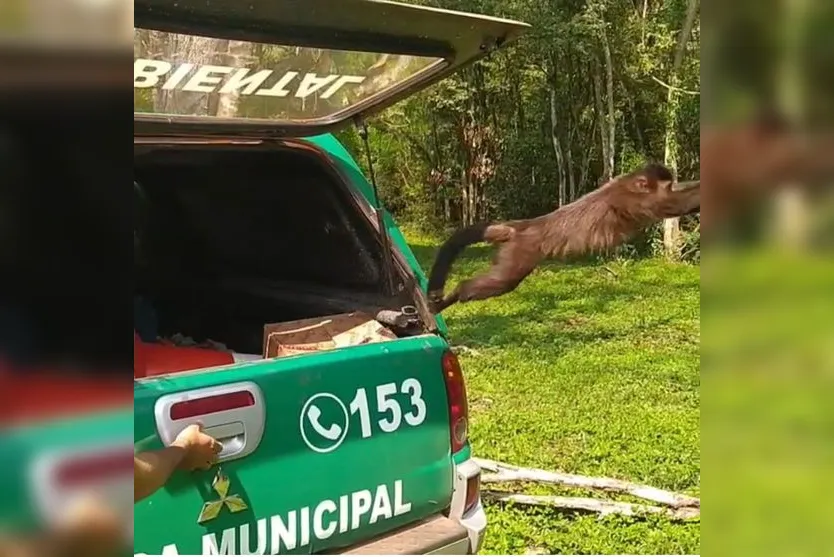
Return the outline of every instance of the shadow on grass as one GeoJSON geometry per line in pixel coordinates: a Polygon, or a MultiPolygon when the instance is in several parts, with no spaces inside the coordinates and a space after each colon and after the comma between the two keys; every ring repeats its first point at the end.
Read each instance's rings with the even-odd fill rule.
{"type": "MultiPolygon", "coordinates": [[[[646,269],[624,267],[614,262],[609,264],[619,269],[616,273],[606,269],[599,260],[564,262],[548,259],[516,290],[499,298],[454,306],[444,314],[454,343],[472,347],[540,346],[556,352],[557,356],[574,345],[630,337],[651,336],[657,328],[670,325],[680,317],[676,315],[625,315],[624,326],[600,323],[596,316],[617,314],[624,302],[655,297],[674,298],[688,295],[697,284],[697,278],[670,281],[647,274],[646,269]],[[577,268],[591,273],[567,272],[577,268]],[[640,273],[639,279],[635,279],[632,273],[640,273]],[[553,281],[552,289],[547,283],[553,281]]],[[[474,246],[466,249],[456,261],[456,269],[474,264],[484,266],[496,248],[490,246],[474,246]]],[[[412,244],[411,248],[425,270],[429,271],[437,251],[437,245],[412,244]]],[[[462,277],[457,276],[447,284],[447,291],[462,277]]]]}
{"type": "MultiPolygon", "coordinates": [[[[583,304],[582,311],[576,315],[548,315],[544,311],[540,318],[531,318],[529,308],[510,313],[454,315],[447,317],[452,342],[474,348],[489,346],[496,348],[531,345],[546,347],[551,352],[555,350],[557,355],[575,345],[630,337],[651,336],[656,329],[674,323],[679,317],[673,316],[647,319],[624,328],[605,328],[591,322],[590,314],[606,312],[609,306],[619,299],[628,299],[630,294],[623,292],[613,296],[609,293],[592,298],[583,304]]],[[[522,299],[535,299],[538,304],[541,300],[539,296],[521,295],[522,299]]],[[[549,305],[545,305],[546,310],[554,309],[549,305]]]]}

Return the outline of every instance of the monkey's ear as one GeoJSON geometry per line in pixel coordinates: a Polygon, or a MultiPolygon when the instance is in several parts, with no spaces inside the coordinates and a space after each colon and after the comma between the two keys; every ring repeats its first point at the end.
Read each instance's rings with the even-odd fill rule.
{"type": "Polygon", "coordinates": [[[632,186],[634,190],[642,192],[651,192],[655,190],[656,186],[656,181],[651,178],[645,174],[642,173],[635,176],[632,180],[632,186]]]}

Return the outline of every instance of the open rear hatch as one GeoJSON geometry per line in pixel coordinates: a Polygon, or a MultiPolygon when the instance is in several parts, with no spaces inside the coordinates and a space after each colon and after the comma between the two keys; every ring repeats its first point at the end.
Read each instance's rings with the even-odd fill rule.
{"type": "Polygon", "coordinates": [[[308,136],[329,132],[350,121],[362,119],[424,88],[518,37],[528,25],[503,19],[377,0],[213,0],[209,3],[202,0],[136,0],[134,16],[134,88],[135,134],[213,134],[257,137],[278,136],[308,136]]]}
{"type": "MultiPolygon", "coordinates": [[[[305,141],[267,141],[273,137],[311,137],[362,120],[516,38],[527,25],[495,18],[373,0],[136,0],[134,42],[134,121],[136,178],[157,201],[192,194],[191,203],[169,203],[183,209],[170,223],[206,223],[192,228],[228,246],[233,256],[271,243],[232,237],[232,228],[252,234],[255,214],[271,225],[258,238],[276,238],[275,226],[287,225],[286,238],[322,236],[321,247],[338,227],[322,226],[302,235],[315,222],[296,208],[313,205],[325,217],[323,195],[345,193],[306,166],[301,147],[320,145],[321,137],[305,141]],[[287,202],[292,186],[308,202],[287,202]],[[210,210],[225,211],[225,217],[196,219],[210,210]]],[[[135,439],[150,439],[179,430],[190,419],[204,419],[206,428],[227,426],[223,412],[174,414],[172,407],[219,396],[238,400],[240,394],[254,393],[244,426],[242,452],[220,454],[222,467],[246,505],[246,514],[221,513],[217,520],[194,520],[206,497],[192,489],[165,489],[134,506],[136,531],[135,551],[153,554],[284,553],[306,549],[310,554],[349,546],[440,513],[450,505],[453,491],[452,452],[462,451],[466,441],[465,392],[459,370],[441,337],[422,334],[390,341],[322,351],[316,356],[292,356],[143,379],[135,382],[135,439]],[[333,470],[351,471],[340,478],[333,470]]],[[[250,302],[217,295],[215,307],[230,311],[250,310],[258,325],[274,312],[259,300],[277,296],[272,280],[257,291],[247,286],[250,302]]],[[[286,258],[248,256],[247,262],[267,261],[277,265],[306,256],[315,264],[342,256],[311,249],[299,254],[296,245],[286,258]]],[[[237,289],[245,264],[211,266],[214,283],[237,289]]],[[[196,248],[166,259],[185,267],[191,259],[203,264],[228,252],[209,247],[204,258],[196,248]]],[[[380,281],[373,272],[368,289],[378,293],[380,281]]],[[[160,239],[186,238],[181,232],[160,234],[160,239]]],[[[184,288],[194,302],[200,290],[190,285],[184,288]]],[[[335,204],[347,212],[349,199],[335,204]]],[[[353,242],[362,235],[351,233],[344,240],[353,242]]],[[[206,310],[202,298],[191,305],[206,310]]],[[[228,422],[242,412],[233,407],[228,422]]],[[[224,441],[231,451],[239,445],[224,441]]]]}

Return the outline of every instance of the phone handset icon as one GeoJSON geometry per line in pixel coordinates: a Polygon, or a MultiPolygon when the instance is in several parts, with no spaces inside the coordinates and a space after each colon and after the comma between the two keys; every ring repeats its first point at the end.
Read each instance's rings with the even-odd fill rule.
{"type": "Polygon", "coordinates": [[[326,428],[320,424],[321,411],[315,404],[311,404],[307,411],[307,417],[309,420],[312,428],[321,436],[331,441],[337,440],[342,435],[342,429],[339,424],[335,423],[326,428]]]}

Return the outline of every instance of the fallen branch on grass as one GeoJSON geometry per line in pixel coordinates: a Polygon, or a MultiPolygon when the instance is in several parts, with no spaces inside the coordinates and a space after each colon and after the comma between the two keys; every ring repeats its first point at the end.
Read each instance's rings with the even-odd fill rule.
{"type": "Polygon", "coordinates": [[[553,496],[526,495],[489,491],[483,491],[482,495],[485,499],[496,502],[508,502],[521,505],[542,506],[571,510],[591,512],[597,513],[601,516],[613,515],[636,516],[647,514],[662,514],[674,520],[691,520],[700,516],[700,509],[691,507],[670,509],[662,507],[601,500],[589,498],[553,496]]]}
{"type": "Polygon", "coordinates": [[[523,468],[500,462],[484,459],[475,459],[482,469],[494,473],[488,474],[483,474],[481,480],[483,484],[514,482],[538,482],[576,488],[591,489],[597,489],[628,494],[632,496],[651,501],[676,509],[691,508],[700,509],[700,500],[697,498],[631,482],[610,478],[592,477],[548,471],[544,470],[523,468]]]}
{"type": "Polygon", "coordinates": [[[474,356],[479,356],[480,352],[477,350],[471,348],[464,345],[452,345],[452,350],[456,353],[464,354],[468,354],[474,356]]]}

